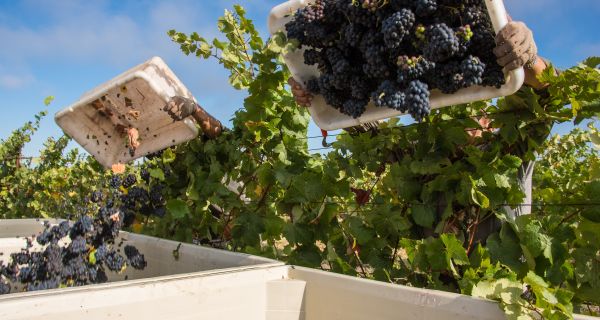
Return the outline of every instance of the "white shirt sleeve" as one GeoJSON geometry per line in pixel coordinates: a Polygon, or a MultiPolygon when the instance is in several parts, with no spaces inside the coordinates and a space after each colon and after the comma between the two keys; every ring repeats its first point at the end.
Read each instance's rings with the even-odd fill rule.
{"type": "Polygon", "coordinates": [[[533,161],[528,161],[523,163],[518,172],[518,180],[519,186],[524,193],[526,197],[522,200],[524,205],[517,205],[514,209],[509,206],[504,206],[504,210],[505,210],[509,218],[513,220],[522,215],[527,215],[531,213],[532,195],[532,179],[535,162],[533,161]]]}

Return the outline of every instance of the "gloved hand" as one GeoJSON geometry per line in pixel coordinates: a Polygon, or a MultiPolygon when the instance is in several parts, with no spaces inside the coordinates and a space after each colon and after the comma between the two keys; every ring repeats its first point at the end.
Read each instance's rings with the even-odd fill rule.
{"type": "Polygon", "coordinates": [[[196,111],[197,105],[192,99],[185,98],[180,96],[176,96],[171,99],[163,109],[163,111],[167,112],[171,117],[175,121],[180,121],[192,115],[196,111]]]}
{"type": "Polygon", "coordinates": [[[532,31],[522,22],[515,22],[511,21],[499,32],[495,39],[496,47],[493,51],[497,58],[497,63],[508,71],[516,69],[523,66],[530,68],[534,65],[537,59],[537,47],[534,40],[532,31]]]}
{"type": "Polygon", "coordinates": [[[291,87],[292,91],[292,93],[298,105],[305,107],[309,107],[312,101],[313,97],[307,90],[303,89],[301,85],[292,77],[288,78],[288,83],[291,87]]]}

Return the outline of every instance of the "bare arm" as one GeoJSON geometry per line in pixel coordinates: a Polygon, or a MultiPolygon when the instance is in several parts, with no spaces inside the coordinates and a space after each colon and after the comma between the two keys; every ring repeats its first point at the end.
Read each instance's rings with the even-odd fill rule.
{"type": "Polygon", "coordinates": [[[175,121],[180,121],[190,116],[192,116],[200,126],[203,132],[207,137],[212,139],[220,135],[223,130],[223,126],[218,120],[208,113],[199,105],[191,99],[177,96],[172,98],[164,108],[163,110],[169,114],[173,119],[175,121]]]}
{"type": "Polygon", "coordinates": [[[543,59],[537,59],[534,65],[530,68],[525,68],[525,84],[537,90],[545,88],[547,84],[542,83],[538,80],[537,76],[541,75],[544,70],[549,67],[543,59]]]}

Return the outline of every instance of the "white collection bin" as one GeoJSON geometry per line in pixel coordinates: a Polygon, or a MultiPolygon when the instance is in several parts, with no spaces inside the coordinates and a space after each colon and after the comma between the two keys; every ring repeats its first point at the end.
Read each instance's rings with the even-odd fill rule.
{"type": "MultiPolygon", "coordinates": [[[[312,101],[309,111],[317,126],[324,130],[332,130],[350,127],[383,119],[403,115],[400,111],[389,108],[377,108],[371,102],[361,117],[356,119],[341,113],[327,104],[321,95],[316,95],[312,101]]],[[[431,109],[495,98],[510,95],[517,91],[522,85],[524,81],[524,72],[523,67],[505,74],[507,82],[499,89],[491,87],[475,86],[462,89],[453,94],[444,94],[437,90],[432,91],[430,97],[431,109]]],[[[268,26],[272,35],[280,31],[285,31],[285,24],[291,21],[295,12],[313,2],[315,0],[290,0],[275,7],[271,10],[268,20],[268,26]]],[[[303,49],[285,54],[284,59],[294,79],[300,83],[305,83],[310,79],[318,76],[319,72],[316,66],[309,66],[304,63],[303,49]]],[[[485,0],[486,5],[494,28],[496,32],[503,28],[508,22],[505,8],[502,0],[485,0]]]]}
{"type": "Polygon", "coordinates": [[[194,121],[190,118],[175,122],[163,109],[171,97],[178,96],[194,99],[192,94],[169,68],[160,57],[153,58],[131,69],[86,93],[76,103],[55,114],[55,121],[64,131],[107,168],[117,163],[125,163],[153,152],[188,141],[196,137],[199,132],[194,121]],[[134,128],[138,130],[140,145],[131,156],[124,128],[134,128]]]}
{"type": "MultiPolygon", "coordinates": [[[[147,256],[156,257],[148,261],[148,268],[156,270],[139,277],[132,277],[128,280],[96,285],[12,294],[0,296],[0,320],[93,320],[108,319],[179,320],[189,319],[234,320],[321,320],[325,319],[356,320],[372,319],[381,320],[434,320],[438,319],[457,320],[502,320],[506,317],[495,302],[452,293],[389,284],[300,267],[288,266],[262,258],[187,245],[181,246],[181,257],[179,262],[174,262],[171,255],[172,246],[179,243],[148,237],[140,237],[129,234],[127,238],[147,256]]],[[[14,221],[0,220],[0,250],[9,251],[3,245],[8,238],[31,233],[33,229],[41,230],[40,224],[34,220],[14,221]]],[[[594,319],[598,318],[575,315],[575,320],[594,319]]]]}
{"type": "MultiPolygon", "coordinates": [[[[144,255],[148,266],[142,270],[137,270],[128,267],[125,272],[118,274],[107,270],[107,275],[110,282],[121,281],[126,279],[132,280],[208,271],[234,269],[239,270],[247,267],[253,268],[259,265],[282,265],[283,263],[277,261],[256,256],[205,247],[126,232],[121,232],[119,237],[115,240],[117,244],[122,241],[121,252],[124,245],[133,245],[144,255]],[[174,256],[173,251],[178,249],[178,260],[174,256]]],[[[0,220],[0,261],[8,262],[11,253],[20,251],[26,244],[26,237],[39,234],[44,228],[43,223],[49,220],[24,219],[20,220],[0,220]]],[[[34,241],[34,249],[40,246],[34,241]]],[[[50,223],[55,224],[58,220],[51,220],[50,223]]]]}

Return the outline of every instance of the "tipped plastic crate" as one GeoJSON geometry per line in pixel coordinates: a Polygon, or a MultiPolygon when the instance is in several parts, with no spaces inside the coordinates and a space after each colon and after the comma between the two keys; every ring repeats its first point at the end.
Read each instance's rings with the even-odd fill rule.
{"type": "MultiPolygon", "coordinates": [[[[312,101],[309,111],[314,121],[321,129],[330,130],[345,128],[406,114],[389,108],[376,108],[371,101],[362,116],[356,119],[343,114],[327,104],[321,95],[316,95],[312,101]]],[[[432,90],[430,97],[430,104],[432,109],[448,106],[495,98],[513,94],[521,87],[524,81],[524,68],[520,68],[505,74],[506,82],[501,88],[497,89],[492,87],[474,86],[462,89],[453,94],[444,94],[437,90],[432,90]]],[[[294,12],[314,2],[314,0],[290,0],[275,7],[271,10],[268,20],[268,26],[272,35],[280,31],[285,32],[285,24],[293,19],[294,12]]],[[[309,66],[304,63],[303,53],[305,49],[301,49],[285,54],[284,59],[294,79],[300,83],[305,83],[312,78],[319,76],[319,71],[316,66],[309,66]]],[[[488,11],[494,29],[497,33],[508,23],[506,10],[502,0],[485,0],[488,11]]]]}
{"type": "Polygon", "coordinates": [[[194,99],[192,94],[175,75],[160,57],[154,57],[86,93],[76,103],[55,114],[55,121],[64,131],[107,168],[117,163],[125,163],[153,152],[191,140],[199,134],[194,121],[190,118],[175,122],[163,109],[171,97],[178,96],[194,99]],[[131,155],[126,130],[132,128],[138,129],[140,146],[131,155]]]}

